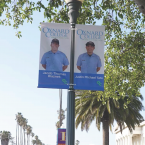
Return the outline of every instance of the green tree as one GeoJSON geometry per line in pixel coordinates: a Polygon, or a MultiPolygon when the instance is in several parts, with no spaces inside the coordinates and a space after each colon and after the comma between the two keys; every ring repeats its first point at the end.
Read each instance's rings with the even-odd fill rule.
{"type": "MultiPolygon", "coordinates": [[[[77,21],[78,24],[90,24],[95,25],[98,21],[102,22],[102,25],[105,25],[105,72],[105,82],[104,86],[107,93],[105,95],[106,98],[112,96],[117,97],[114,90],[118,90],[119,94],[125,94],[125,92],[131,97],[133,92],[135,96],[138,96],[140,92],[138,89],[144,86],[145,80],[145,50],[144,46],[145,42],[144,28],[145,16],[141,14],[137,4],[133,1],[119,0],[118,1],[114,0],[84,0],[81,8],[79,12],[80,14],[77,21]]],[[[13,28],[18,29],[20,25],[23,25],[25,20],[32,23],[33,21],[33,12],[35,11],[44,12],[44,18],[47,22],[64,23],[69,23],[68,12],[68,8],[64,0],[58,0],[56,1],[52,0],[42,1],[37,1],[33,2],[28,0],[21,0],[13,1],[9,0],[7,1],[3,0],[0,4],[0,16],[2,15],[6,17],[0,20],[0,24],[5,25],[13,25],[13,28]]],[[[16,36],[21,37],[21,32],[18,30],[16,36]]]]}
{"type": "Polygon", "coordinates": [[[32,131],[31,136],[32,137],[31,140],[32,144],[33,144],[32,140],[33,142],[33,138],[35,135],[32,131]]]}
{"type": "MultiPolygon", "coordinates": [[[[105,46],[105,80],[105,90],[109,93],[105,95],[106,97],[115,96],[114,90],[110,89],[111,88],[115,89],[118,88],[119,93],[123,95],[125,91],[131,98],[132,92],[137,94],[134,96],[139,96],[139,88],[143,86],[145,82],[145,50],[144,46],[145,42],[144,30],[145,24],[145,16],[141,14],[137,4],[133,1],[119,0],[84,0],[81,8],[79,12],[80,14],[77,21],[78,24],[90,24],[95,25],[100,20],[105,27],[105,46]]],[[[44,12],[44,18],[47,22],[64,23],[69,23],[68,12],[68,8],[64,0],[60,0],[54,1],[55,0],[39,1],[19,0],[15,1],[7,0],[1,0],[0,7],[0,17],[2,14],[5,18],[0,20],[0,24],[5,25],[12,25],[14,29],[18,29],[20,25],[23,25],[25,21],[32,23],[33,21],[33,12],[35,11],[44,12]]],[[[20,38],[22,33],[18,31],[16,35],[20,38]]],[[[134,0],[139,1],[141,0],[134,0]]]]}
{"type": "MultiPolygon", "coordinates": [[[[81,129],[84,130],[88,131],[91,124],[95,119],[98,130],[100,130],[100,125],[102,122],[103,136],[103,145],[109,145],[109,125],[111,130],[111,128],[115,119],[121,130],[122,131],[125,122],[130,131],[132,131],[135,127],[135,125],[139,125],[140,121],[144,120],[143,119],[142,114],[141,116],[140,112],[143,108],[142,102],[141,102],[143,98],[140,94],[140,96],[132,96],[131,101],[128,95],[126,93],[125,97],[121,96],[120,99],[116,100],[112,98],[107,98],[109,99],[104,102],[104,105],[98,93],[99,92],[78,91],[78,93],[76,97],[76,103],[75,107],[76,115],[76,127],[77,129],[80,123],[81,125],[81,129]],[[127,105],[126,106],[128,100],[129,101],[131,102],[127,105]]],[[[119,96],[118,92],[115,93],[119,96]]]]}
{"type": "Polygon", "coordinates": [[[38,136],[35,136],[35,139],[33,140],[34,135],[35,135],[32,131],[32,127],[26,123],[28,123],[28,120],[27,119],[23,117],[22,113],[19,113],[19,111],[17,115],[16,113],[16,118],[15,120],[17,121],[16,132],[16,145],[27,145],[25,144],[30,145],[32,143],[34,145],[43,145],[43,142],[42,144],[41,140],[38,139],[38,136]],[[27,136],[27,142],[26,144],[25,133],[27,136]]]}
{"type": "Polygon", "coordinates": [[[25,134],[27,134],[27,145],[30,145],[30,138],[32,137],[33,138],[34,137],[34,133],[32,131],[32,127],[26,123],[28,123],[28,120],[26,118],[25,119],[21,113],[18,113],[16,116],[17,125],[16,130],[16,145],[24,145],[22,144],[26,145],[26,141],[25,134]],[[20,137],[20,141],[19,139],[20,137]]]}
{"type": "Polygon", "coordinates": [[[26,128],[27,140],[27,145],[30,145],[30,136],[32,132],[32,127],[29,125],[27,125],[26,128]]]}
{"type": "MultiPolygon", "coordinates": [[[[65,118],[65,110],[61,109],[61,125],[59,120],[56,124],[56,127],[57,129],[61,127],[63,123],[63,121],[65,118]]],[[[58,118],[60,121],[60,111],[58,109],[57,113],[59,114],[58,118]]]]}
{"type": "Polygon", "coordinates": [[[25,135],[25,131],[27,127],[27,122],[28,122],[26,118],[23,118],[23,122],[22,126],[23,130],[24,141],[24,145],[26,144],[25,135]]]}
{"type": "Polygon", "coordinates": [[[46,145],[42,143],[40,139],[39,139],[37,135],[36,135],[34,140],[32,140],[32,144],[35,145],[46,145]]]}
{"type": "Polygon", "coordinates": [[[35,145],[36,144],[36,140],[32,140],[32,144],[35,145]]]}
{"type": "Polygon", "coordinates": [[[17,123],[16,130],[16,145],[20,145],[22,143],[22,139],[21,141],[22,137],[21,139],[22,133],[20,129],[22,124],[23,115],[22,115],[19,111],[17,115],[16,113],[16,119],[15,119],[17,123]]]}
{"type": "Polygon", "coordinates": [[[78,140],[76,140],[76,145],[79,145],[80,143],[80,141],[78,140]]]}
{"type": "Polygon", "coordinates": [[[20,129],[20,144],[23,145],[23,139],[24,141],[23,136],[23,125],[25,122],[25,117],[24,119],[23,115],[21,115],[19,123],[20,129]]]}
{"type": "MultiPolygon", "coordinates": [[[[103,21],[108,20],[106,24],[107,26],[107,30],[112,31],[116,30],[119,31],[121,30],[121,24],[125,24],[126,28],[133,28],[138,29],[136,26],[136,22],[141,21],[141,23],[145,21],[144,16],[142,17],[140,13],[140,11],[137,4],[134,3],[137,1],[142,1],[140,0],[129,1],[123,0],[117,0],[119,1],[113,0],[84,0],[77,23],[82,24],[91,24],[96,25],[97,21],[102,19],[103,21]],[[108,28],[111,27],[111,29],[109,30],[108,28]],[[111,23],[111,25],[108,24],[111,23]]],[[[44,17],[48,22],[65,23],[69,23],[69,19],[67,14],[68,10],[68,8],[64,0],[56,0],[58,1],[50,0],[43,1],[17,0],[18,1],[12,0],[1,0],[0,7],[0,16],[4,15],[2,16],[5,18],[0,20],[0,24],[5,25],[13,26],[14,29],[18,29],[20,25],[23,25],[25,21],[32,23],[33,21],[33,12],[38,11],[38,12],[42,12],[44,13],[44,17]]],[[[17,31],[16,35],[20,38],[21,36],[21,32],[17,31]]]]}
{"type": "Polygon", "coordinates": [[[9,141],[13,141],[13,139],[10,132],[8,131],[0,131],[0,135],[1,145],[8,145],[9,143],[9,141]]]}
{"type": "Polygon", "coordinates": [[[140,12],[144,14],[145,16],[145,1],[143,0],[134,0],[137,5],[138,5],[140,12]]]}
{"type": "MultiPolygon", "coordinates": [[[[145,80],[145,46],[144,48],[145,40],[144,30],[145,24],[145,16],[141,14],[137,4],[136,5],[134,1],[128,0],[84,0],[81,8],[79,12],[80,14],[77,21],[78,24],[90,24],[95,25],[99,21],[101,21],[102,25],[105,25],[105,71],[104,69],[105,74],[104,78],[105,80],[104,84],[105,92],[98,92],[98,98],[104,105],[110,97],[115,100],[125,98],[126,94],[128,95],[128,101],[124,102],[124,106],[128,106],[128,105],[132,99],[132,96],[140,96],[140,87],[144,86],[145,80]],[[117,89],[118,95],[116,92],[117,89]]],[[[22,36],[20,31],[18,30],[19,26],[24,24],[25,20],[31,23],[33,22],[33,12],[35,11],[44,12],[44,18],[47,22],[64,23],[69,23],[68,12],[68,8],[63,0],[47,0],[47,5],[45,1],[38,1],[34,2],[27,0],[17,0],[17,3],[14,3],[10,0],[3,0],[0,4],[0,16],[2,15],[6,17],[0,20],[0,24],[5,25],[12,25],[17,31],[16,35],[20,38],[22,36]]]]}

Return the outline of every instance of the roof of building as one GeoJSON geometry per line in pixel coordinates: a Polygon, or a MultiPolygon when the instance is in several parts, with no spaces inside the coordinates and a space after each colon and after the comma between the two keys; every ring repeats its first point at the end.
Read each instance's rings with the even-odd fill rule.
{"type": "MultiPolygon", "coordinates": [[[[120,132],[120,128],[118,124],[114,127],[114,132],[115,134],[119,132],[120,132]]],[[[143,121],[140,121],[140,123],[139,127],[145,126],[145,120],[141,120],[143,121]]],[[[128,127],[127,126],[124,122],[124,127],[121,129],[123,130],[128,127]]],[[[136,126],[138,126],[137,124],[136,126]]]]}

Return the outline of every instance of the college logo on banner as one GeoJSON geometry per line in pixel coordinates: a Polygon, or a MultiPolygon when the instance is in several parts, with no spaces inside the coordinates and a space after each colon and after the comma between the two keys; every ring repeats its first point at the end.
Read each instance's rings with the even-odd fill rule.
{"type": "Polygon", "coordinates": [[[49,88],[68,89],[69,87],[69,83],[70,59],[70,24],[65,24],[47,23],[41,23],[41,33],[40,50],[39,69],[39,78],[38,87],[41,88],[49,88]]]}
{"type": "Polygon", "coordinates": [[[57,141],[57,145],[65,145],[66,143],[66,129],[58,129],[58,136],[57,141]]]}

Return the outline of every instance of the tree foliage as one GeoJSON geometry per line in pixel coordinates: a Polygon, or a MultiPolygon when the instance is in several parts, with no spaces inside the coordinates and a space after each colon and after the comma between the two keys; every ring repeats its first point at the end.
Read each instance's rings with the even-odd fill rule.
{"type": "Polygon", "coordinates": [[[61,125],[60,123],[60,110],[57,110],[57,112],[59,115],[58,117],[59,121],[57,121],[56,125],[56,129],[60,128],[62,126],[63,122],[63,121],[65,118],[65,112],[66,110],[61,109],[61,125]]]}
{"type": "MultiPolygon", "coordinates": [[[[100,130],[100,124],[104,121],[108,121],[110,128],[112,131],[112,126],[115,120],[120,127],[121,132],[124,126],[124,123],[127,123],[126,124],[130,131],[132,131],[134,128],[135,130],[135,125],[139,125],[142,120],[143,122],[143,117],[140,113],[143,109],[144,108],[142,103],[143,97],[141,96],[132,96],[132,97],[129,104],[127,104],[127,100],[128,102],[130,98],[126,93],[125,97],[121,96],[120,99],[116,100],[112,98],[110,98],[104,102],[106,103],[104,105],[98,96],[98,93],[96,92],[89,93],[88,91],[82,91],[77,94],[75,102],[76,120],[76,128],[80,125],[81,125],[81,129],[84,130],[88,131],[91,124],[95,119],[96,123],[96,127],[100,130]]],[[[120,95],[118,94],[120,93],[116,92],[117,95],[120,95]]]]}
{"type": "Polygon", "coordinates": [[[0,135],[1,145],[8,145],[10,143],[8,142],[14,143],[13,140],[14,139],[9,131],[0,131],[0,135]]]}
{"type": "Polygon", "coordinates": [[[28,123],[28,120],[27,119],[23,117],[22,113],[18,112],[18,114],[16,114],[16,119],[15,119],[17,123],[16,130],[16,145],[26,145],[30,144],[30,142],[34,143],[32,144],[35,145],[39,145],[37,144],[42,145],[44,145],[38,137],[36,134],[35,139],[33,139],[34,135],[35,135],[32,131],[32,127],[26,123],[28,123]],[[28,135],[26,136],[27,138],[27,143],[26,140],[25,135],[28,135]],[[30,136],[31,138],[32,141],[31,142],[30,140],[30,136]]]}
{"type": "MultiPolygon", "coordinates": [[[[105,100],[111,97],[118,99],[122,96],[125,97],[126,92],[131,98],[133,93],[136,97],[140,95],[140,87],[144,86],[145,80],[145,50],[144,46],[145,42],[144,27],[145,17],[140,11],[137,4],[131,0],[84,0],[81,8],[79,12],[80,14],[77,21],[78,24],[88,24],[97,25],[97,21],[102,22],[102,25],[105,25],[105,79],[104,77],[105,82],[104,86],[106,91],[99,93],[102,98],[102,102],[105,103],[105,100]],[[121,96],[116,95],[116,90],[121,96]]],[[[0,20],[0,24],[5,25],[12,25],[14,29],[18,29],[20,25],[23,25],[25,20],[31,23],[33,22],[33,12],[35,11],[44,12],[44,19],[47,19],[47,22],[64,23],[69,23],[68,12],[68,8],[64,0],[56,0],[58,1],[50,0],[31,1],[27,0],[17,0],[13,1],[9,0],[1,0],[0,7],[0,16],[4,15],[6,17],[0,20]]],[[[16,35],[20,38],[22,33],[19,30],[16,35]]]]}
{"type": "Polygon", "coordinates": [[[130,131],[132,132],[133,129],[135,129],[135,126],[140,124],[141,121],[143,121],[143,117],[140,113],[143,109],[143,105],[141,101],[142,101],[143,97],[140,95],[141,96],[136,96],[132,95],[132,97],[130,97],[126,94],[125,93],[125,97],[120,95],[117,91],[115,93],[120,97],[117,100],[112,97],[108,98],[105,102],[101,101],[101,99],[97,92],[79,91],[78,90],[75,102],[75,110],[76,124],[76,128],[80,125],[81,125],[81,129],[84,130],[88,131],[91,124],[94,120],[96,122],[96,126],[100,131],[100,126],[102,123],[103,135],[103,145],[109,145],[109,125],[112,132],[112,126],[115,120],[119,126],[121,133],[124,128],[126,124],[130,131]],[[129,104],[126,102],[130,102],[129,104]]]}
{"type": "Polygon", "coordinates": [[[13,139],[10,132],[8,131],[0,131],[0,139],[3,140],[12,140],[13,139]]]}
{"type": "Polygon", "coordinates": [[[32,140],[32,144],[35,145],[46,145],[44,144],[43,144],[39,138],[37,137],[39,136],[35,136],[35,139],[32,140]]]}
{"type": "MultiPolygon", "coordinates": [[[[77,23],[82,24],[97,24],[97,20],[102,20],[104,25],[106,25],[106,29],[108,33],[115,32],[115,33],[119,33],[123,24],[128,30],[128,28],[134,30],[139,28],[138,22],[140,21],[142,27],[143,26],[144,26],[145,17],[141,15],[137,5],[133,2],[135,1],[127,0],[84,0],[84,1],[80,10],[80,15],[78,19],[77,23]]],[[[0,24],[6,25],[10,25],[13,24],[14,29],[18,29],[20,25],[23,25],[25,20],[28,22],[32,23],[33,21],[33,12],[37,11],[42,12],[44,12],[44,18],[47,18],[48,23],[49,22],[62,23],[69,23],[69,19],[67,14],[68,12],[68,8],[64,0],[56,0],[58,1],[50,0],[31,1],[29,0],[1,0],[0,7],[0,16],[5,15],[4,18],[6,19],[0,19],[0,24]]]]}
{"type": "Polygon", "coordinates": [[[78,140],[76,140],[76,145],[79,145],[80,143],[80,141],[78,140]]]}

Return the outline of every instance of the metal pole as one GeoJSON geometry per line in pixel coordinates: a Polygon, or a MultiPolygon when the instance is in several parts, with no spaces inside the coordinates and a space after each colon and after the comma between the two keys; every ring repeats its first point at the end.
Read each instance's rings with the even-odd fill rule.
{"type": "Polygon", "coordinates": [[[78,11],[81,6],[82,3],[80,1],[76,0],[68,0],[68,2],[67,4],[69,8],[69,12],[68,14],[70,18],[71,28],[71,43],[70,60],[70,82],[67,97],[67,119],[66,136],[66,145],[74,145],[75,143],[75,98],[74,81],[74,59],[75,43],[75,26],[77,18],[79,14],[79,12],[78,11]]]}
{"type": "Polygon", "coordinates": [[[71,48],[70,63],[70,84],[67,97],[67,123],[66,138],[66,145],[74,145],[75,141],[75,92],[73,84],[74,84],[74,52],[75,36],[75,24],[72,24],[71,27],[72,27],[71,32],[71,48]]]}
{"type": "Polygon", "coordinates": [[[60,121],[60,128],[62,124],[62,122],[61,112],[62,108],[62,89],[59,89],[59,93],[60,103],[60,109],[59,113],[60,121]]]}

